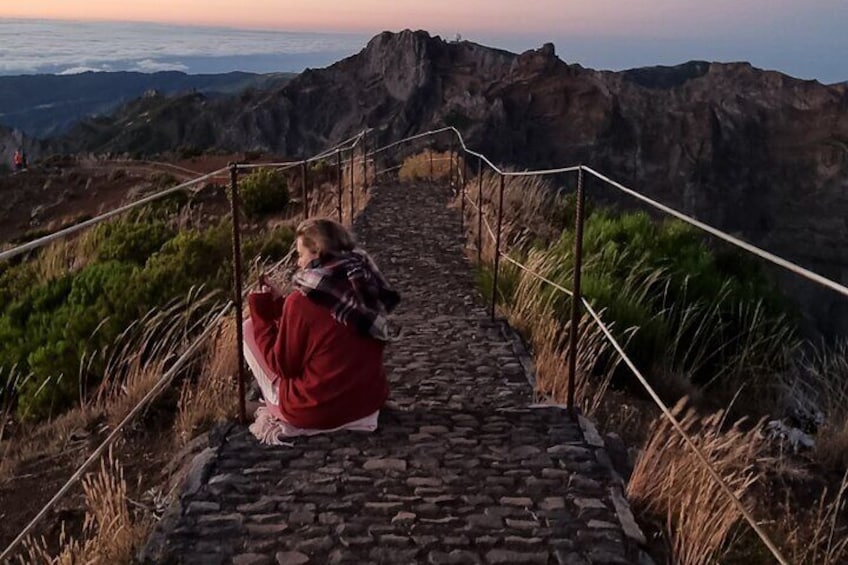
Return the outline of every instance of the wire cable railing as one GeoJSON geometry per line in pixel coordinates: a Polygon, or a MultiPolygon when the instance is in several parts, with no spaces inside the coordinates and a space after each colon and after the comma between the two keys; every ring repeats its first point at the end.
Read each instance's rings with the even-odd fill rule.
{"type": "MultiPolygon", "coordinates": [[[[700,448],[685,430],[680,422],[674,415],[632,360],[597,311],[585,297],[581,297],[581,303],[619,356],[673,427],[719,487],[756,533],[779,563],[789,565],[789,563],[768,535],[757,522],[739,498],[730,488],[700,448]]],[[[505,251],[500,251],[502,258],[527,274],[547,284],[556,290],[574,298],[574,292],[531,269],[514,259],[505,251]]],[[[495,235],[488,221],[484,219],[484,224],[491,238],[495,241],[495,235]]],[[[476,204],[466,197],[472,207],[476,208],[476,204]]]]}
{"type": "Polygon", "coordinates": [[[218,323],[234,304],[230,300],[211,320],[206,330],[202,332],[142,398],[113,429],[110,433],[78,468],[72,475],[5,549],[0,556],[0,563],[4,563],[10,558],[17,547],[46,516],[49,511],[60,501],[81,478],[86,471],[100,458],[119,436],[125,426],[130,422],[160,394],[172,381],[177,374],[196,353],[216,328],[218,323]]]}
{"type": "MultiPolygon", "coordinates": [[[[178,373],[197,352],[226,313],[235,306],[237,322],[237,346],[239,362],[238,375],[240,419],[245,420],[244,362],[241,331],[241,318],[243,301],[240,232],[239,220],[240,212],[237,182],[239,169],[271,168],[276,167],[284,170],[299,166],[305,167],[308,163],[324,160],[335,155],[338,159],[340,182],[342,162],[340,156],[342,151],[350,151],[350,157],[343,163],[351,168],[351,213],[353,213],[353,167],[362,162],[365,173],[364,183],[367,183],[367,171],[368,157],[363,150],[363,157],[355,157],[354,152],[370,130],[366,130],[315,156],[293,162],[252,164],[233,164],[111,210],[85,221],[9,249],[0,253],[0,261],[7,261],[107,221],[119,215],[192,187],[224,173],[229,173],[231,181],[231,211],[233,224],[234,274],[234,300],[230,300],[211,320],[206,330],[201,333],[108,435],[3,551],[0,555],[0,563],[10,559],[16,549],[45,517],[50,510],[59,502],[116,440],[125,427],[167,387],[178,373]]],[[[304,199],[304,216],[308,215],[308,202],[304,199]]],[[[306,196],[306,178],[304,174],[304,196],[306,196]]]]}
{"type": "Polygon", "coordinates": [[[192,180],[161,191],[128,204],[114,209],[90,219],[36,239],[0,253],[0,261],[5,261],[69,236],[75,233],[98,224],[129,211],[153,202],[169,195],[186,189],[227,171],[225,167],[192,180]]]}
{"type": "MultiPolygon", "coordinates": [[[[337,163],[339,211],[341,216],[342,186],[342,166],[348,167],[350,173],[351,219],[354,207],[353,194],[354,166],[361,164],[363,168],[362,187],[367,191],[369,162],[374,163],[373,177],[398,170],[400,165],[376,170],[376,156],[402,145],[447,133],[451,136],[449,153],[450,167],[448,184],[458,190],[462,207],[467,201],[478,210],[478,234],[482,234],[484,226],[495,243],[491,314],[494,318],[499,262],[502,258],[556,289],[580,300],[572,300],[571,350],[568,380],[568,408],[574,410],[574,390],[577,335],[575,320],[580,306],[584,307],[599,326],[608,340],[680,435],[754,530],[779,563],[788,563],[781,553],[730,489],[646,380],[592,306],[581,294],[579,282],[581,267],[584,186],[584,173],[588,173],[615,189],[739,248],[848,297],[848,288],[842,285],[658,202],[603,175],[584,165],[526,171],[504,171],[484,155],[468,148],[460,132],[455,127],[445,127],[416,134],[369,151],[367,141],[372,128],[365,130],[314,156],[300,160],[275,163],[232,164],[224,169],[220,169],[49,235],[0,253],[0,261],[7,260],[107,220],[119,214],[194,185],[226,171],[230,171],[231,209],[233,225],[234,271],[234,304],[237,318],[237,347],[239,355],[239,399],[241,420],[245,421],[244,367],[241,330],[242,300],[242,283],[238,183],[238,172],[259,168],[302,169],[303,215],[309,217],[307,164],[336,157],[337,163]],[[565,173],[578,173],[578,200],[576,222],[574,284],[570,290],[534,272],[511,257],[501,247],[501,240],[505,178],[516,177],[545,176],[565,173]],[[478,185],[477,203],[466,197],[467,172],[467,155],[479,159],[478,174],[481,181],[484,164],[500,176],[497,228],[493,229],[484,217],[481,200],[482,182],[478,185]],[[454,146],[457,141],[463,156],[461,173],[459,166],[459,153],[454,146]],[[456,179],[463,179],[454,186],[454,163],[456,163],[456,179]],[[349,151],[349,157],[343,161],[340,155],[349,151]],[[361,146],[361,157],[357,158],[354,153],[361,146]]],[[[33,528],[34,522],[16,539],[15,545],[33,528]]],[[[141,409],[137,407],[129,414],[134,415],[141,409]]],[[[171,375],[176,371],[173,367],[166,375],[171,375]]],[[[6,548],[5,556],[14,548],[6,548]]],[[[67,490],[63,488],[56,499],[67,490]]],[[[478,238],[478,255],[481,246],[478,238]]],[[[109,442],[115,438],[110,433],[109,442]]]]}

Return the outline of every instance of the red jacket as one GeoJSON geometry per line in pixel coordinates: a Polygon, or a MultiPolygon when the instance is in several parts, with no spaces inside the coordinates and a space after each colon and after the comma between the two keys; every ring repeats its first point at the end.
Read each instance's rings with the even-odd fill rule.
{"type": "Polygon", "coordinates": [[[270,368],[281,377],[279,384],[280,410],[288,422],[303,428],[331,429],[367,416],[380,408],[388,397],[388,386],[383,365],[383,342],[359,334],[353,329],[334,320],[329,309],[316,304],[296,290],[283,299],[274,297],[269,293],[252,293],[249,298],[250,314],[253,321],[256,342],[270,368]]]}

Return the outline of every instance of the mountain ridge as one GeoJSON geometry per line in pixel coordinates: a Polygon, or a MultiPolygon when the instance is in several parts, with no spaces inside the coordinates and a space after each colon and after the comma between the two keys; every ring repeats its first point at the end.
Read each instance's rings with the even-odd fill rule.
{"type": "MultiPolygon", "coordinates": [[[[524,169],[585,163],[677,209],[744,238],[843,283],[848,282],[848,223],[848,85],[824,85],[747,64],[694,61],[673,67],[658,67],[618,72],[593,70],[559,59],[551,43],[519,55],[465,41],[448,42],[422,31],[402,31],[376,35],[361,52],[322,69],[309,69],[282,86],[218,100],[195,93],[174,98],[154,97],[136,100],[113,115],[77,125],[58,145],[64,150],[144,156],[182,146],[233,151],[253,150],[288,155],[311,155],[367,127],[378,127],[369,143],[383,143],[446,125],[456,125],[470,146],[496,161],[524,169]]],[[[848,306],[827,291],[807,290],[801,293],[814,317],[830,320],[841,331],[848,331],[848,306]]]]}
{"type": "Polygon", "coordinates": [[[107,72],[86,72],[68,75],[45,74],[0,76],[0,123],[8,127],[21,130],[31,137],[49,137],[63,134],[74,124],[93,115],[105,115],[150,90],[156,90],[166,94],[195,91],[217,95],[229,95],[249,87],[266,88],[283,83],[294,75],[290,73],[259,74],[242,72],[214,74],[189,74],[178,71],[163,71],[147,73],[129,71],[107,72]]]}

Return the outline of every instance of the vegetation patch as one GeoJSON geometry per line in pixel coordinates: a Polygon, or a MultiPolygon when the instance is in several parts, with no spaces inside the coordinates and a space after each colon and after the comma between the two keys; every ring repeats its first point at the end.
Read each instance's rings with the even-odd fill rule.
{"type": "MultiPolygon", "coordinates": [[[[595,205],[587,210],[584,231],[583,294],[650,384],[674,411],[684,428],[732,490],[792,562],[836,564],[848,560],[848,524],[840,512],[846,502],[845,456],[848,434],[846,346],[824,346],[806,341],[798,328],[799,313],[759,266],[740,254],[711,243],[685,223],[595,205]],[[814,435],[816,448],[797,454],[771,435],[767,424],[776,419],[803,426],[814,435]]],[[[774,559],[698,459],[650,400],[585,308],[578,329],[576,401],[580,408],[629,442],[642,447],[621,472],[628,476],[630,501],[652,533],[657,557],[676,563],[771,563],[774,559]]],[[[571,298],[568,294],[574,274],[574,200],[536,177],[506,178],[502,242],[496,298],[498,308],[525,337],[533,352],[539,390],[564,403],[568,379],[571,298]]],[[[500,177],[487,173],[482,180],[483,231],[477,280],[486,297],[493,289],[494,230],[500,177]]],[[[476,199],[478,179],[473,178],[465,189],[471,201],[465,204],[469,246],[475,256],[478,237],[476,199]]]]}
{"type": "Polygon", "coordinates": [[[288,183],[285,176],[277,170],[268,168],[262,168],[255,171],[240,180],[239,184],[241,200],[244,211],[249,217],[256,218],[273,213],[281,212],[287,207],[289,200],[288,183]]]}
{"type": "MultiPolygon", "coordinates": [[[[206,224],[185,225],[187,204],[180,198],[168,203],[159,203],[129,217],[95,227],[71,242],[61,242],[42,251],[33,261],[0,268],[0,365],[8,375],[16,373],[27,377],[18,380],[14,399],[18,418],[38,421],[79,401],[81,394],[97,386],[104,375],[105,361],[91,354],[109,348],[120,334],[153,308],[187,295],[192,288],[202,287],[209,291],[228,291],[231,284],[232,260],[231,223],[226,218],[206,224]]],[[[261,254],[272,259],[284,256],[294,239],[291,229],[280,227],[272,230],[262,229],[244,239],[243,253],[246,258],[261,254]]]]}

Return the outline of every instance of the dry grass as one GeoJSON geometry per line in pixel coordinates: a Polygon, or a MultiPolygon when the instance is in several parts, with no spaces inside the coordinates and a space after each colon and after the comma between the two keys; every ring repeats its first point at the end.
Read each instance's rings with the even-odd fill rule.
{"type": "Polygon", "coordinates": [[[186,298],[173,301],[163,308],[151,310],[149,314],[128,328],[117,340],[106,364],[105,376],[95,400],[95,406],[105,414],[109,423],[115,425],[143,398],[167,371],[181,352],[188,348],[199,332],[203,330],[220,308],[216,301],[218,293],[202,294],[202,289],[192,289],[186,298]]]}
{"type": "Polygon", "coordinates": [[[67,445],[72,435],[88,429],[99,419],[99,414],[87,406],[83,406],[67,412],[47,422],[34,427],[21,430],[6,437],[0,447],[0,481],[14,481],[16,469],[22,462],[40,459],[47,461],[57,454],[67,449],[67,445]]]}
{"type": "Polygon", "coordinates": [[[790,525],[786,546],[790,549],[789,558],[791,562],[800,565],[836,565],[848,562],[848,529],[840,519],[846,511],[848,488],[848,471],[845,472],[835,498],[830,498],[826,489],[813,508],[803,513],[789,513],[794,515],[790,525]]]}
{"type": "MultiPolygon", "coordinates": [[[[543,177],[506,177],[504,185],[504,199],[502,229],[502,241],[506,249],[534,238],[548,241],[559,236],[561,229],[550,225],[545,213],[555,202],[553,187],[543,177]]],[[[471,243],[476,242],[477,214],[476,206],[479,190],[484,216],[493,230],[495,229],[499,202],[500,176],[496,173],[488,171],[483,174],[482,189],[480,191],[479,177],[470,178],[465,186],[466,197],[472,204],[466,201],[466,223],[471,231],[471,243]]],[[[484,246],[494,245],[489,234],[484,225],[483,238],[484,246]]]]}
{"type": "MultiPolygon", "coordinates": [[[[664,416],[654,423],[649,440],[637,461],[628,486],[628,498],[640,512],[664,517],[673,562],[682,565],[698,565],[721,562],[730,548],[731,537],[742,516],[693,452],[664,416]]],[[[737,498],[749,509],[754,505],[750,489],[760,478],[759,465],[764,464],[765,441],[757,429],[744,430],[742,420],[729,427],[725,421],[725,412],[721,411],[705,417],[698,416],[694,410],[685,408],[685,398],[672,410],[685,431],[702,451],[737,498]]]]}
{"type": "Polygon", "coordinates": [[[19,558],[22,564],[42,563],[52,565],[102,564],[130,563],[135,552],[146,537],[150,524],[146,519],[132,516],[127,504],[127,487],[122,466],[109,452],[108,457],[101,460],[101,467],[98,473],[86,476],[82,482],[85,495],[86,511],[81,540],[68,536],[63,527],[59,542],[61,550],[54,558],[43,538],[37,541],[27,540],[24,547],[24,556],[19,558]]]}
{"type": "MultiPolygon", "coordinates": [[[[558,401],[566,401],[568,379],[568,341],[571,328],[570,321],[561,322],[558,314],[571,299],[537,277],[503,260],[501,266],[502,279],[512,286],[511,302],[503,306],[503,312],[514,327],[527,337],[532,348],[537,376],[537,389],[558,401]]],[[[558,235],[545,221],[545,210],[551,203],[552,189],[541,177],[507,177],[504,187],[503,251],[531,239],[543,238],[552,239],[558,235]]],[[[609,355],[610,346],[599,327],[587,314],[579,322],[580,337],[576,361],[575,401],[586,414],[593,415],[601,405],[618,362],[617,356],[609,355]]],[[[479,190],[485,220],[493,230],[501,179],[496,173],[484,173],[481,185],[477,176],[466,183],[467,196],[476,204],[479,190]]],[[[526,257],[518,259],[528,269],[550,280],[559,281],[563,278],[551,254],[531,249],[526,257]]],[[[471,247],[477,247],[477,211],[474,205],[465,205],[471,247]]],[[[484,222],[481,255],[483,263],[490,263],[495,253],[494,242],[484,222]]],[[[569,288],[570,282],[561,285],[569,288]]]]}
{"type": "Polygon", "coordinates": [[[427,149],[422,152],[409,157],[404,160],[399,172],[398,177],[401,182],[414,182],[436,180],[447,180],[450,174],[450,156],[449,152],[437,152],[430,149],[427,149]]]}
{"type": "Polygon", "coordinates": [[[812,403],[821,413],[812,415],[812,420],[821,419],[816,440],[815,456],[822,464],[835,471],[841,472],[848,468],[848,342],[841,342],[831,349],[821,348],[805,358],[800,367],[801,376],[795,382],[792,398],[805,398],[812,397],[812,403]]]}
{"type": "Polygon", "coordinates": [[[184,445],[215,422],[224,419],[234,418],[237,410],[237,378],[238,363],[235,345],[236,339],[235,317],[228,317],[221,321],[218,330],[211,340],[203,356],[204,361],[198,379],[185,379],[182,386],[178,403],[178,410],[175,422],[175,439],[179,445],[184,445]]]}
{"type": "MultiPolygon", "coordinates": [[[[333,182],[324,182],[317,186],[311,185],[309,195],[309,213],[311,217],[319,216],[338,220],[339,194],[338,181],[334,180],[333,182]]],[[[364,175],[361,159],[353,163],[353,216],[358,215],[363,210],[369,199],[369,193],[364,188],[364,175]]],[[[351,210],[351,170],[350,165],[343,165],[342,170],[342,192],[341,196],[342,223],[348,226],[352,225],[351,210]]],[[[368,172],[369,186],[374,182],[373,172],[373,163],[369,162],[368,172]]],[[[298,216],[298,221],[302,218],[298,216]]]]}
{"type": "MultiPolygon", "coordinates": [[[[517,281],[512,302],[504,306],[504,310],[512,326],[528,337],[533,352],[537,377],[537,389],[558,401],[565,401],[567,394],[569,355],[568,342],[571,329],[570,320],[564,323],[558,320],[555,303],[563,297],[553,291],[544,281],[508,263],[503,268],[506,276],[511,276],[517,281]]],[[[618,362],[606,362],[605,359],[619,359],[609,354],[610,346],[600,328],[589,315],[583,315],[578,328],[580,338],[577,351],[575,390],[575,401],[586,414],[592,415],[600,407],[618,362]]],[[[531,251],[524,262],[528,269],[547,277],[552,267],[547,256],[543,252],[531,251]]]]}
{"type": "Polygon", "coordinates": [[[103,229],[86,229],[78,235],[62,239],[49,244],[39,251],[35,258],[31,262],[39,282],[47,282],[68,274],[77,272],[96,259],[100,247],[103,242],[105,233],[103,229]]]}

